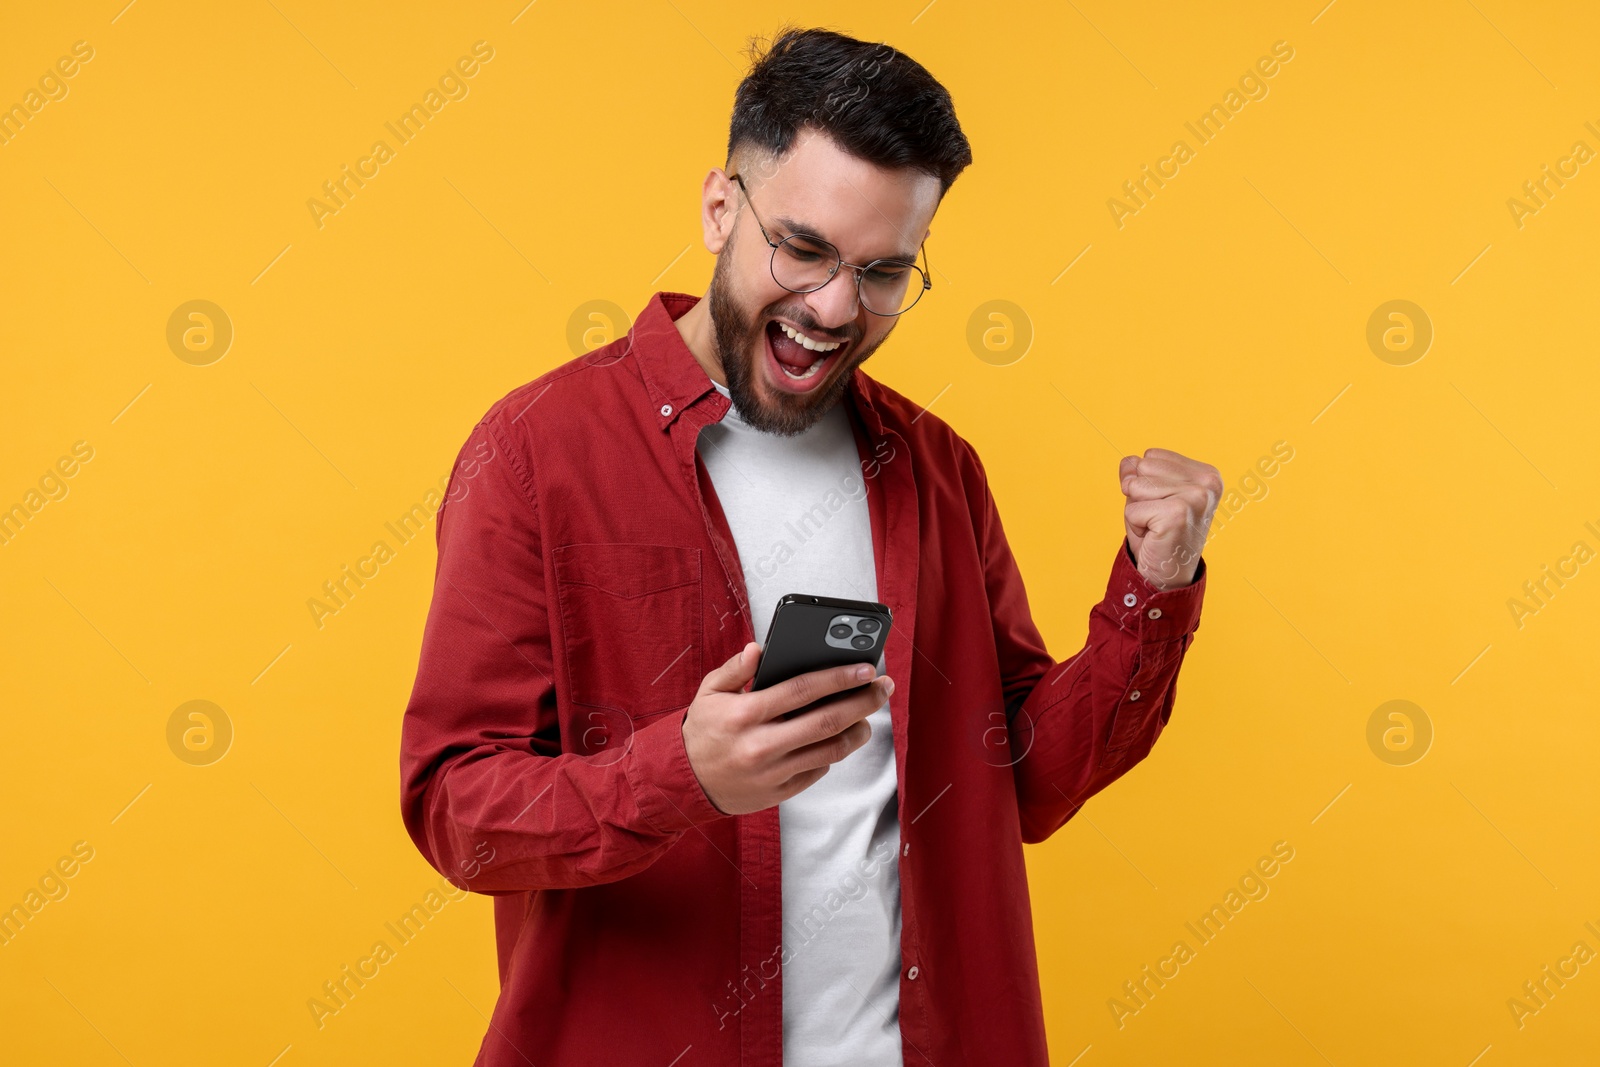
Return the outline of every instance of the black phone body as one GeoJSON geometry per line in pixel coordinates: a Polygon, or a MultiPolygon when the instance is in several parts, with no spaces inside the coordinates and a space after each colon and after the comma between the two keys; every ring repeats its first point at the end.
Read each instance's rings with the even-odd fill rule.
{"type": "Polygon", "coordinates": [[[760,690],[807,672],[858,663],[877,664],[883,654],[892,624],[892,612],[882,603],[789,593],[777,602],[763,647],[762,657],[750,688],[760,690]]]}

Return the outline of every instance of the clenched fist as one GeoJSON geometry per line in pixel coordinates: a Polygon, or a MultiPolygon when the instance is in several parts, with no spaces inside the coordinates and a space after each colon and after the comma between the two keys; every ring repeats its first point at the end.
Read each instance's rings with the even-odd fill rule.
{"type": "Polygon", "coordinates": [[[1166,449],[1150,448],[1142,456],[1125,456],[1119,463],[1121,489],[1127,499],[1124,516],[1129,545],[1141,574],[1157,589],[1165,591],[1192,583],[1212,519],[1224,485],[1217,468],[1166,449]]]}

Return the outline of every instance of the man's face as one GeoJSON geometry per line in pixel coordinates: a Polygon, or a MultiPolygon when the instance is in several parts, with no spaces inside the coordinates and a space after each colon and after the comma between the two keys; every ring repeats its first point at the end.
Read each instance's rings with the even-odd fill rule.
{"type": "Polygon", "coordinates": [[[910,169],[884,169],[846,154],[826,135],[807,128],[800,132],[789,154],[777,161],[754,159],[739,171],[749,198],[717,171],[708,179],[706,193],[706,240],[719,257],[707,296],[717,350],[732,401],[743,419],[758,429],[775,434],[797,434],[815,423],[845,392],[851,374],[887,337],[899,319],[866,311],[857,299],[856,273],[842,266],[823,287],[801,295],[777,284],[771,272],[772,251],[755,219],[759,218],[774,243],[798,231],[832,242],[845,262],[863,265],[880,258],[915,257],[939,203],[939,179],[910,169]],[[811,351],[790,341],[785,326],[824,346],[838,342],[839,347],[829,352],[811,351]]]}

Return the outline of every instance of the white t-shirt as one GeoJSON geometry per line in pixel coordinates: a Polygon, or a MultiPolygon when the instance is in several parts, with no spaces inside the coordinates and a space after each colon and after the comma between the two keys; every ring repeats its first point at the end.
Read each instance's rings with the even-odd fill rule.
{"type": "MultiPolygon", "coordinates": [[[[867,717],[873,734],[867,744],[836,764],[819,781],[779,805],[784,935],[783,1002],[783,1059],[786,1067],[903,1067],[898,1011],[901,921],[896,768],[888,703],[867,717]]],[[[791,437],[754,430],[732,407],[721,421],[702,428],[697,446],[726,516],[743,569],[756,639],[763,642],[778,598],[793,593],[875,601],[877,592],[866,483],[843,399],[810,428],[791,437]]]]}

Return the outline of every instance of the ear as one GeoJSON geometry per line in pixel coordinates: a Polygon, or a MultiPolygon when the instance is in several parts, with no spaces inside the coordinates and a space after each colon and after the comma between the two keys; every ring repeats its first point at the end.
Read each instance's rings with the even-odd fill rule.
{"type": "Polygon", "coordinates": [[[725,245],[733,228],[739,205],[739,189],[722,168],[713,168],[704,179],[702,190],[702,219],[704,244],[712,254],[719,254],[725,245]]]}

